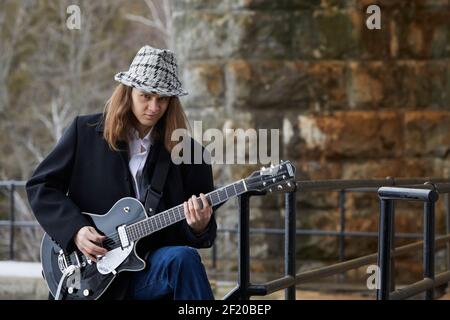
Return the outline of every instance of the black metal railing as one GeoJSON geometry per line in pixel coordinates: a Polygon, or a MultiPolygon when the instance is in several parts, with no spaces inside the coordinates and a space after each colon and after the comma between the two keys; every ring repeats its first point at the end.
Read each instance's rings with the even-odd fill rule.
{"type": "MultiPolygon", "coordinates": [[[[338,231],[332,230],[308,229],[296,229],[295,234],[306,236],[335,236],[338,240],[338,258],[340,262],[345,260],[345,238],[363,237],[374,238],[378,237],[378,232],[358,231],[347,231],[345,223],[346,221],[346,214],[345,209],[348,192],[356,193],[367,192],[375,193],[380,185],[386,186],[419,184],[429,180],[425,179],[395,179],[390,177],[385,179],[369,180],[334,180],[312,181],[299,181],[297,184],[302,192],[311,191],[334,191],[339,193],[339,198],[338,202],[340,227],[338,231]]],[[[16,219],[15,201],[13,196],[16,191],[25,187],[25,181],[0,181],[0,188],[7,189],[9,194],[9,211],[7,220],[0,220],[0,228],[9,228],[8,252],[7,256],[11,260],[15,259],[16,228],[40,228],[40,225],[35,221],[20,221],[16,219]]],[[[265,234],[284,235],[286,229],[274,228],[249,228],[250,234],[265,234]]],[[[211,251],[212,268],[216,270],[217,264],[217,258],[218,244],[215,244],[211,251]]],[[[417,233],[397,233],[396,238],[408,238],[417,239],[423,236],[417,233]]],[[[220,233],[238,233],[238,227],[219,227],[217,231],[220,233]]],[[[444,179],[432,179],[436,182],[442,182],[447,181],[444,179]]],[[[445,217],[450,221],[450,214],[445,217]]]]}
{"type": "Polygon", "coordinates": [[[16,221],[15,204],[15,193],[17,188],[25,188],[25,181],[16,181],[0,181],[0,188],[8,190],[9,196],[9,220],[0,220],[0,228],[5,227],[9,229],[9,236],[8,255],[10,260],[15,260],[15,252],[14,248],[15,240],[15,227],[34,227],[38,228],[40,227],[38,223],[34,221],[16,221]]]}
{"type": "MultiPolygon", "coordinates": [[[[295,190],[284,190],[285,204],[285,213],[284,229],[266,228],[250,229],[250,198],[254,196],[264,196],[264,193],[247,193],[239,197],[239,215],[238,228],[219,228],[217,232],[233,232],[239,235],[239,244],[238,285],[226,295],[223,299],[248,299],[252,296],[261,296],[285,289],[285,299],[295,299],[295,290],[297,285],[335,275],[379,261],[391,264],[389,269],[383,264],[383,276],[389,271],[388,282],[383,278],[382,287],[386,291],[387,282],[391,291],[395,290],[395,278],[391,276],[393,269],[393,257],[409,254],[424,245],[425,241],[420,241],[393,249],[394,238],[421,238],[423,234],[415,233],[393,233],[393,208],[387,207],[387,212],[391,212],[390,218],[383,216],[380,220],[387,224],[381,237],[381,228],[376,232],[350,231],[346,230],[346,218],[345,214],[346,196],[347,192],[378,192],[380,187],[402,187],[409,190],[413,187],[426,189],[435,186],[441,186],[436,192],[444,193],[444,188],[450,181],[446,179],[401,179],[387,178],[371,180],[336,180],[298,181],[295,185],[295,190]],[[308,191],[332,191],[339,192],[339,231],[312,229],[296,229],[296,193],[308,191]],[[276,234],[285,236],[284,269],[284,275],[277,279],[261,284],[251,284],[250,279],[250,245],[249,236],[254,233],[276,234]],[[339,244],[339,263],[296,274],[295,243],[296,235],[336,236],[339,244]],[[388,244],[391,249],[388,254],[391,258],[386,260],[386,253],[380,260],[381,249],[376,253],[350,260],[345,260],[345,241],[346,237],[379,237],[379,241],[384,238],[383,248],[388,244]]],[[[9,189],[10,201],[9,220],[0,221],[0,227],[9,227],[9,259],[14,259],[15,228],[31,227],[36,228],[40,227],[36,221],[17,221],[15,215],[14,193],[18,187],[24,187],[25,183],[21,181],[2,181],[0,187],[9,189]]],[[[434,243],[435,249],[446,247],[447,251],[447,269],[450,269],[450,214],[449,195],[447,191],[444,195],[446,203],[446,234],[438,236],[434,242],[434,228],[429,227],[434,223],[434,213],[427,223],[428,227],[426,242],[426,247],[430,249],[430,244],[434,243]]],[[[447,272],[432,278],[433,265],[428,264],[426,276],[422,281],[412,285],[411,290],[416,291],[426,287],[431,292],[430,285],[434,286],[447,282],[447,272]]],[[[390,298],[401,298],[406,296],[404,291],[396,291],[390,294],[390,298]]],[[[215,269],[217,256],[217,245],[212,248],[212,262],[215,269]]],[[[430,261],[429,255],[426,260],[430,261]]]]}
{"type": "MultiPolygon", "coordinates": [[[[295,299],[295,287],[299,284],[338,274],[370,264],[377,262],[378,254],[376,253],[324,267],[296,274],[291,270],[295,270],[295,254],[289,254],[289,250],[295,247],[295,241],[292,240],[296,234],[303,234],[305,230],[296,230],[291,227],[295,224],[295,207],[286,204],[286,217],[284,233],[286,238],[285,247],[285,275],[272,281],[260,284],[254,284],[250,283],[249,260],[249,200],[251,196],[258,196],[263,194],[245,194],[240,196],[239,207],[239,261],[238,270],[239,276],[237,286],[224,297],[225,300],[238,299],[245,300],[252,296],[263,296],[279,290],[286,289],[285,299],[295,299]]],[[[289,203],[288,196],[292,197],[297,192],[317,190],[336,190],[342,193],[350,191],[369,192],[377,192],[379,188],[386,186],[407,186],[411,187],[423,184],[450,182],[448,179],[396,179],[388,178],[376,180],[335,180],[313,181],[300,181],[296,183],[296,191],[290,191],[286,197],[285,203],[289,203]]],[[[420,241],[400,247],[395,249],[393,256],[398,256],[412,253],[424,243],[420,241]]],[[[340,239],[350,234],[345,231],[345,217],[340,219],[340,232],[321,232],[320,235],[335,235],[339,237],[341,246],[339,251],[342,256],[342,246],[344,241],[340,239]]],[[[438,238],[439,245],[448,245],[450,237],[448,234],[438,238]]],[[[384,236],[389,238],[391,244],[395,234],[388,232],[384,236]]],[[[441,284],[446,282],[445,275],[440,275],[439,282],[433,282],[441,284]]],[[[357,236],[374,235],[360,232],[357,236]]],[[[427,238],[427,247],[432,242],[431,238],[427,238]]],[[[449,216],[449,207],[447,206],[445,215],[449,216]]],[[[391,228],[393,227],[393,220],[388,220],[391,228]]],[[[421,289],[425,285],[420,283],[416,285],[421,289]]],[[[413,234],[413,237],[420,237],[420,234],[413,234]]],[[[340,212],[345,214],[345,210],[341,208],[340,212]]],[[[389,286],[395,286],[395,280],[389,286]]],[[[345,203],[340,197],[340,204],[345,203]]],[[[446,257],[450,257],[448,250],[446,257]]],[[[428,277],[425,282],[429,282],[428,277]]],[[[431,221],[426,224],[430,225],[431,221]]],[[[432,266],[428,266],[429,270],[432,266]]]]}
{"type": "Polygon", "coordinates": [[[450,271],[447,264],[447,270],[435,277],[435,204],[439,197],[439,194],[447,194],[447,199],[446,204],[448,204],[448,194],[450,191],[450,183],[428,183],[418,188],[398,188],[386,187],[380,188],[378,192],[380,199],[380,218],[378,259],[379,275],[379,287],[377,290],[377,300],[402,299],[406,299],[415,296],[420,293],[425,292],[424,299],[429,300],[434,299],[434,288],[450,281],[450,271]],[[424,217],[423,229],[423,279],[398,290],[393,287],[391,279],[393,271],[393,265],[390,253],[396,250],[393,245],[392,240],[395,230],[393,227],[395,215],[395,201],[420,201],[424,203],[423,213],[424,217]]]}

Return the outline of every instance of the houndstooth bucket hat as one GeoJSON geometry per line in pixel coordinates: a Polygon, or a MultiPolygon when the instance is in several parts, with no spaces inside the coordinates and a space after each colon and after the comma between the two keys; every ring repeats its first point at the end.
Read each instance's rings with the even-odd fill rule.
{"type": "Polygon", "coordinates": [[[189,94],[183,88],[178,76],[178,69],[176,59],[173,52],[167,49],[158,49],[147,45],[141,48],[136,55],[133,60],[128,71],[124,72],[120,72],[115,75],[114,79],[122,84],[133,87],[148,93],[158,94],[162,96],[181,96],[189,94]]]}

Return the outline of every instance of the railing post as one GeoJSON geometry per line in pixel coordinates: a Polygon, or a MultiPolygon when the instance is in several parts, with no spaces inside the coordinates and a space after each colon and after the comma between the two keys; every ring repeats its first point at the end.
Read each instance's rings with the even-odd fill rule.
{"type": "Polygon", "coordinates": [[[339,193],[339,199],[340,221],[340,226],[339,247],[339,261],[342,261],[341,262],[345,260],[345,211],[346,195],[346,191],[342,189],[339,193]]]}
{"type": "Polygon", "coordinates": [[[239,269],[238,274],[239,297],[240,300],[249,300],[248,288],[250,284],[250,254],[249,245],[250,247],[249,238],[249,201],[250,195],[246,194],[242,194],[239,198],[239,222],[238,226],[239,234],[239,269]]]}
{"type": "MultiPolygon", "coordinates": [[[[391,232],[390,249],[392,253],[395,249],[395,214],[395,203],[393,200],[391,210],[391,216],[390,220],[391,224],[390,230],[391,228],[391,232]]],[[[392,257],[392,254],[390,257],[390,292],[395,291],[396,287],[395,272],[395,257],[392,257]]]]}
{"type": "Polygon", "coordinates": [[[15,187],[14,183],[11,183],[10,188],[10,231],[9,236],[10,234],[9,249],[9,256],[10,260],[14,260],[15,259],[14,248],[14,244],[15,236],[14,232],[15,216],[15,204],[14,197],[15,187]]]}
{"type": "MultiPolygon", "coordinates": [[[[296,217],[295,198],[296,192],[294,191],[285,194],[285,275],[295,277],[296,271],[296,253],[295,249],[296,231],[296,217]]],[[[296,300],[296,288],[295,284],[285,289],[285,300],[296,300]]]]}
{"type": "MultiPolygon", "coordinates": [[[[435,271],[434,270],[435,248],[435,205],[433,201],[428,201],[424,203],[424,241],[423,248],[424,278],[429,278],[434,280],[435,271]]],[[[432,300],[434,296],[434,287],[426,291],[425,296],[425,300],[432,300]]]]}
{"type": "Polygon", "coordinates": [[[379,289],[377,289],[377,300],[388,300],[390,292],[390,260],[391,240],[392,214],[393,200],[381,199],[380,214],[379,233],[378,256],[378,264],[380,275],[379,289]]]}

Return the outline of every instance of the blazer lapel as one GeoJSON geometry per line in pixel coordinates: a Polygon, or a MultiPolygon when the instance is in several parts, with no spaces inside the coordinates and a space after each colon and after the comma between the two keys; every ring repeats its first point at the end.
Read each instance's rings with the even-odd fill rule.
{"type": "Polygon", "coordinates": [[[119,149],[118,153],[123,167],[124,172],[126,172],[126,181],[128,182],[128,186],[129,192],[132,197],[136,197],[136,196],[133,184],[133,178],[129,169],[129,157],[128,146],[127,142],[123,141],[118,141],[117,145],[119,149]]]}

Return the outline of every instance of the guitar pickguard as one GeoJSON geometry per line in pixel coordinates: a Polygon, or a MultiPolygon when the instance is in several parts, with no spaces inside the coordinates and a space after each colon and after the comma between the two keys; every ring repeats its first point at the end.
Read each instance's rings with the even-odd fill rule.
{"type": "Polygon", "coordinates": [[[134,242],[132,242],[124,249],[120,247],[109,251],[100,259],[96,262],[97,269],[100,273],[104,275],[108,274],[112,272],[115,273],[116,268],[122,264],[122,263],[129,255],[133,250],[134,242]]]}

